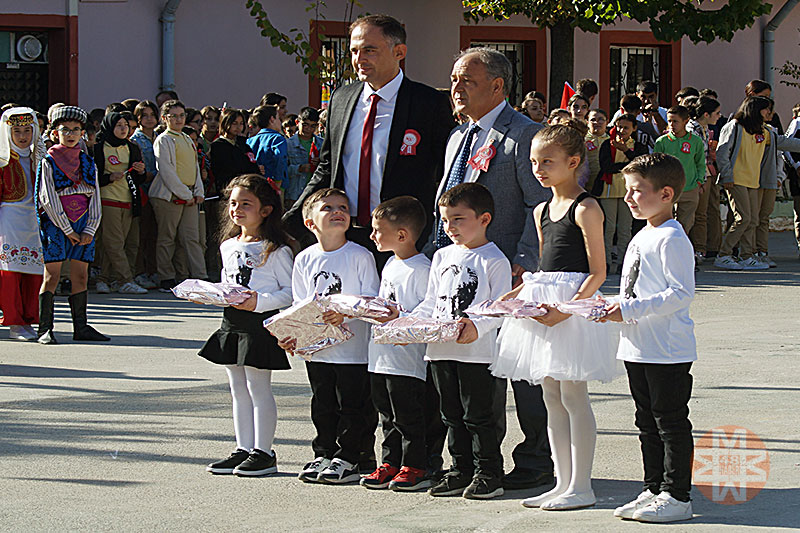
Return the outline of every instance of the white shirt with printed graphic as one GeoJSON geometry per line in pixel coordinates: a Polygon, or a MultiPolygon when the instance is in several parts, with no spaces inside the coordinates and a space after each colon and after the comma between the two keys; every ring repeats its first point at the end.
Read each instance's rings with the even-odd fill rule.
{"type": "MultiPolygon", "coordinates": [[[[425,299],[411,315],[444,320],[451,320],[466,316],[463,312],[468,307],[488,299],[497,299],[511,289],[511,267],[509,261],[494,243],[490,242],[477,248],[469,249],[453,244],[440,249],[434,254],[425,299]]],[[[451,360],[470,363],[491,363],[496,355],[496,340],[497,330],[503,322],[503,318],[471,317],[480,338],[470,344],[446,343],[432,343],[427,345],[425,360],[429,361],[442,360],[451,360]]]]}
{"type": "MultiPolygon", "coordinates": [[[[340,294],[367,296],[377,296],[379,288],[379,280],[373,256],[367,249],[355,243],[348,241],[337,250],[326,252],[317,244],[307,248],[297,255],[292,274],[292,285],[293,303],[297,303],[315,294],[323,295],[340,294]]],[[[316,352],[311,359],[315,362],[363,364],[368,363],[368,347],[370,335],[369,323],[354,319],[346,319],[345,322],[354,334],[352,338],[340,344],[316,352]]]]}
{"type": "Polygon", "coordinates": [[[680,224],[673,218],[656,227],[646,227],[635,235],[628,246],[624,260],[620,285],[620,306],[623,319],[627,321],[633,319],[636,324],[622,324],[617,358],[624,361],[640,363],[673,364],[695,361],[697,357],[693,323],[689,315],[689,309],[695,290],[693,247],[680,224]]]}
{"type": "Polygon", "coordinates": [[[258,300],[254,311],[259,313],[288,307],[292,301],[292,274],[293,256],[289,246],[282,246],[270,253],[267,259],[263,261],[264,242],[242,242],[234,237],[223,242],[220,246],[220,250],[223,266],[221,273],[221,281],[228,283],[235,283],[246,287],[258,293],[258,300]]]}
{"type": "MultiPolygon", "coordinates": [[[[383,268],[379,296],[399,303],[407,313],[411,313],[425,298],[431,262],[426,256],[421,253],[404,260],[391,257],[383,268]]],[[[375,373],[415,377],[424,381],[426,377],[425,344],[413,344],[398,346],[369,342],[369,363],[368,370],[375,373]]]]}

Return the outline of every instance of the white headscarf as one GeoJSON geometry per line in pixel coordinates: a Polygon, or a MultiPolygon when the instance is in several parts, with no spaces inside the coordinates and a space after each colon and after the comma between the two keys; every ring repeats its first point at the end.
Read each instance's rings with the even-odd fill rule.
{"type": "Polygon", "coordinates": [[[31,140],[31,156],[34,161],[34,167],[38,166],[39,161],[43,158],[46,153],[46,149],[39,133],[38,121],[35,113],[31,108],[25,107],[15,107],[5,111],[0,119],[0,168],[5,167],[10,161],[10,153],[12,149],[13,143],[11,136],[11,128],[10,117],[17,115],[30,115],[32,119],[33,134],[31,140]]]}

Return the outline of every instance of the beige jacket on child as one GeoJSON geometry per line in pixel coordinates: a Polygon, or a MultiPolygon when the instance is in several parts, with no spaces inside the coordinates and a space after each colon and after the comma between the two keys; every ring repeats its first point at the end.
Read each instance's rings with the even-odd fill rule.
{"type": "Polygon", "coordinates": [[[189,187],[183,183],[176,171],[177,167],[175,137],[166,131],[157,137],[153,145],[158,173],[150,186],[148,194],[151,198],[157,198],[169,201],[176,199],[188,201],[195,197],[204,197],[204,189],[199,166],[195,158],[195,171],[196,177],[193,187],[189,187]]]}

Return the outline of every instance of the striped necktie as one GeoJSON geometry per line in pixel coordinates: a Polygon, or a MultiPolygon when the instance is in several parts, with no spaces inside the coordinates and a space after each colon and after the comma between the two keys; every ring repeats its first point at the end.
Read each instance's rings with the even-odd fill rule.
{"type": "MultiPolygon", "coordinates": [[[[476,122],[469,130],[461,146],[457,157],[450,171],[444,192],[462,183],[463,183],[466,173],[466,169],[469,158],[474,137],[481,129],[476,122]]],[[[451,241],[445,232],[443,223],[440,217],[437,230],[436,244],[437,248],[441,248],[451,244],[451,241]]]]}

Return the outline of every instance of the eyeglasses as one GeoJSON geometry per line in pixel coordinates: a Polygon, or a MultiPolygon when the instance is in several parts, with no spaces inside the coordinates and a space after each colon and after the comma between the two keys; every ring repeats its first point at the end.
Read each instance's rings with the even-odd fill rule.
{"type": "Polygon", "coordinates": [[[74,136],[79,135],[81,131],[80,127],[72,129],[68,128],[62,126],[56,129],[63,135],[66,136],[74,136]]]}
{"type": "Polygon", "coordinates": [[[179,114],[167,114],[166,117],[173,119],[179,119],[186,118],[187,114],[186,113],[183,113],[179,114]]]}

